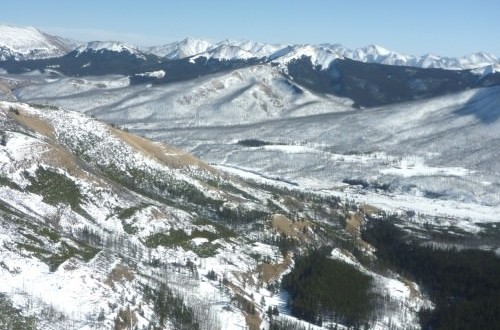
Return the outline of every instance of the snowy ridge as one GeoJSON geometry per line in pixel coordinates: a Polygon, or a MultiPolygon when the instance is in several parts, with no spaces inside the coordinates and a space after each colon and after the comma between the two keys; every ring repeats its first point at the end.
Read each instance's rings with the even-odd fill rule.
{"type": "Polygon", "coordinates": [[[0,25],[0,60],[16,60],[39,59],[61,56],[67,53],[70,49],[70,45],[64,43],[62,39],[48,35],[33,27],[19,27],[7,25],[0,25]]]}
{"type": "MultiPolygon", "coordinates": [[[[193,59],[201,57],[223,60],[243,60],[254,59],[270,60],[285,65],[292,60],[305,56],[310,57],[313,65],[326,69],[334,59],[346,58],[369,63],[427,68],[438,68],[452,70],[465,70],[476,69],[478,74],[486,74],[490,72],[498,72],[498,58],[491,54],[480,52],[456,58],[427,54],[422,56],[408,55],[389,50],[376,44],[357,49],[350,49],[338,44],[330,44],[326,43],[318,45],[308,44],[270,44],[246,40],[226,40],[216,43],[203,39],[195,38],[187,38],[181,41],[142,49],[142,53],[137,47],[119,42],[108,42],[98,41],[90,42],[76,49],[77,53],[88,52],[99,52],[105,50],[118,53],[126,52],[142,58],[147,53],[170,60],[194,57],[193,59]]],[[[47,35],[32,27],[17,27],[5,25],[0,25],[0,60],[13,59],[18,60],[54,57],[66,54],[75,43],[47,35]]]]}
{"type": "Polygon", "coordinates": [[[335,60],[343,57],[342,49],[337,46],[323,45],[319,46],[309,45],[303,46],[297,46],[293,47],[293,50],[287,52],[284,56],[274,59],[274,63],[275,62],[285,65],[292,61],[292,60],[299,59],[303,57],[309,57],[313,66],[319,66],[323,69],[327,69],[330,64],[335,60]]]}
{"type": "Polygon", "coordinates": [[[93,41],[79,47],[75,50],[78,56],[84,53],[89,52],[94,53],[106,51],[114,52],[119,53],[125,52],[143,59],[146,59],[143,53],[139,51],[137,47],[124,43],[112,41],[93,41]]]}
{"type": "Polygon", "coordinates": [[[207,51],[215,46],[212,43],[206,40],[189,37],[179,42],[174,42],[166,45],[160,46],[156,46],[144,49],[147,52],[149,52],[157,56],[162,57],[173,60],[176,59],[180,59],[193,56],[207,51]]]}
{"type": "MultiPolygon", "coordinates": [[[[265,120],[351,110],[352,100],[335,97],[328,97],[314,94],[292,83],[283,76],[279,69],[266,65],[257,65],[228,73],[198,78],[187,82],[159,87],[143,85],[133,86],[129,89],[98,88],[102,85],[115,85],[119,81],[108,78],[79,79],[80,84],[76,84],[75,79],[66,78],[49,83],[29,86],[17,92],[18,98],[38,103],[49,102],[70,110],[85,111],[108,121],[118,123],[148,118],[152,121],[144,127],[158,128],[155,123],[160,123],[163,128],[193,127],[200,126],[244,124],[259,122],[265,120]],[[87,97],[88,93],[94,94],[92,100],[87,97]],[[68,98],[60,98],[63,94],[68,98]]],[[[157,71],[156,76],[164,73],[157,71]]],[[[153,73],[143,73],[143,75],[150,75],[153,73]]],[[[168,76],[167,70],[164,76],[168,76]]]]}
{"type": "Polygon", "coordinates": [[[496,56],[483,52],[479,52],[457,58],[440,56],[432,54],[428,54],[420,56],[402,54],[377,45],[371,45],[356,49],[350,49],[338,44],[330,44],[326,43],[317,45],[310,44],[298,45],[270,44],[246,40],[225,40],[215,44],[203,39],[187,38],[179,42],[174,42],[163,46],[153,47],[146,50],[158,56],[170,59],[179,59],[194,56],[194,58],[203,57],[224,60],[244,60],[252,58],[272,60],[285,65],[293,59],[298,59],[304,56],[310,57],[313,65],[326,69],[333,60],[341,58],[345,58],[368,63],[376,63],[389,65],[406,66],[425,68],[436,68],[452,70],[467,70],[487,67],[498,63],[496,56]]]}
{"type": "Polygon", "coordinates": [[[345,58],[368,63],[376,63],[389,65],[419,67],[420,68],[437,68],[451,70],[465,70],[482,68],[498,64],[498,58],[491,54],[480,52],[457,58],[444,57],[432,54],[428,54],[421,56],[407,55],[392,51],[377,45],[371,45],[357,49],[349,49],[337,44],[322,44],[315,46],[316,45],[294,46],[293,50],[283,57],[276,60],[277,62],[285,64],[294,59],[302,58],[303,56],[310,57],[313,65],[319,65],[322,69],[326,69],[333,60],[340,58],[345,58]]]}

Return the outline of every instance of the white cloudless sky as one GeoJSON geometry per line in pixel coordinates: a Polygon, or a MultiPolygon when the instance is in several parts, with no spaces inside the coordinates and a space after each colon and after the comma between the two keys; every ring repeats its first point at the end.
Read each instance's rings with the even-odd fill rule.
{"type": "Polygon", "coordinates": [[[362,47],[371,44],[376,44],[401,53],[420,55],[431,53],[446,56],[460,56],[479,51],[484,51],[500,57],[500,0],[420,0],[416,1],[404,0],[310,0],[306,1],[288,0],[233,0],[189,1],[147,0],[135,1],[129,0],[113,1],[24,0],[20,1],[3,1],[0,11],[0,23],[22,26],[34,26],[48,33],[68,37],[82,41],[105,40],[123,41],[140,46],[158,45],[180,40],[188,36],[204,38],[214,42],[226,39],[246,39],[270,43],[315,43],[339,43],[350,48],[362,47]]]}

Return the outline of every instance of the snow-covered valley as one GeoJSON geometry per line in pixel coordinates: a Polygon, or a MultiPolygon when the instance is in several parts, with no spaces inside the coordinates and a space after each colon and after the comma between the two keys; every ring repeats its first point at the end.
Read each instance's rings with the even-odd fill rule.
{"type": "Polygon", "coordinates": [[[256,66],[226,74],[209,76],[185,83],[162,86],[128,86],[124,77],[81,79],[76,84],[71,77],[39,82],[16,90],[13,95],[18,99],[35,103],[51,104],[86,113],[151,139],[173,144],[212,164],[258,173],[263,176],[292,182],[304,189],[311,189],[354,198],[387,210],[413,210],[431,217],[456,218],[469,230],[478,222],[496,222],[500,204],[499,163],[496,151],[499,128],[497,119],[500,113],[500,89],[496,87],[471,90],[441,97],[362,110],[352,108],[348,99],[321,96],[290,84],[277,70],[266,66],[256,66]],[[237,142],[251,139],[266,142],[263,146],[249,147],[237,142]]]}

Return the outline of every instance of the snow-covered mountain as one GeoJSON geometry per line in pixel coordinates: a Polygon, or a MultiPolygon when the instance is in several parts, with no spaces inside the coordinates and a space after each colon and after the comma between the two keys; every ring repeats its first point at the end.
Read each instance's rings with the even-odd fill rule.
{"type": "Polygon", "coordinates": [[[144,55],[137,47],[124,43],[120,42],[108,41],[93,41],[85,44],[75,49],[76,55],[78,58],[81,54],[110,52],[115,53],[124,53],[135,56],[139,58],[145,59],[144,55]]]}
{"type": "Polygon", "coordinates": [[[457,58],[440,56],[431,54],[419,56],[402,54],[377,45],[371,45],[356,49],[350,49],[338,44],[326,44],[314,45],[310,44],[300,45],[269,44],[245,40],[227,40],[217,43],[212,43],[202,39],[188,38],[181,41],[162,46],[150,48],[146,50],[166,59],[179,59],[193,56],[226,60],[237,60],[253,58],[262,59],[271,59],[278,63],[286,64],[294,59],[298,59],[303,56],[310,57],[313,64],[325,70],[334,59],[345,58],[368,63],[376,63],[389,65],[408,66],[423,68],[436,68],[452,70],[464,70],[480,68],[497,64],[499,59],[491,54],[480,52],[457,58]]]}
{"type": "Polygon", "coordinates": [[[193,56],[205,52],[215,46],[209,41],[203,39],[193,38],[189,37],[179,42],[175,42],[161,46],[156,46],[144,49],[145,52],[149,52],[160,57],[173,60],[176,59],[180,59],[193,56]]]}
{"type": "Polygon", "coordinates": [[[216,44],[208,50],[202,53],[197,54],[194,58],[200,57],[204,57],[209,59],[230,60],[264,59],[268,59],[287,46],[276,44],[268,44],[246,40],[225,40],[216,44]]]}
{"type": "Polygon", "coordinates": [[[400,66],[407,66],[421,68],[435,68],[451,70],[465,70],[482,68],[497,64],[499,59],[491,54],[480,52],[457,58],[446,57],[429,54],[421,56],[407,55],[392,51],[376,45],[371,45],[357,49],[349,49],[337,44],[323,44],[319,45],[314,45],[292,46],[291,50],[287,51],[286,55],[276,59],[277,62],[285,64],[294,59],[298,59],[304,56],[309,57],[314,65],[319,65],[322,69],[326,69],[333,60],[341,58],[345,58],[367,63],[375,63],[400,66]]]}
{"type": "MultiPolygon", "coordinates": [[[[461,70],[478,69],[480,73],[491,72],[497,72],[496,66],[500,60],[492,54],[480,52],[457,58],[446,57],[430,54],[419,56],[402,54],[376,45],[371,45],[357,49],[350,49],[338,44],[298,45],[270,44],[246,40],[226,40],[216,43],[196,38],[187,38],[181,41],[159,46],[150,47],[140,50],[134,46],[119,42],[104,42],[100,41],[90,42],[76,49],[77,53],[88,52],[101,52],[105,50],[112,52],[127,52],[140,57],[148,53],[169,60],[204,57],[208,59],[227,60],[243,60],[254,59],[271,60],[276,63],[286,64],[295,59],[299,59],[304,56],[310,57],[313,64],[325,70],[335,59],[345,58],[368,63],[377,63],[389,65],[408,66],[423,68],[438,68],[452,70],[461,70]]],[[[72,50],[76,43],[61,38],[48,35],[32,27],[18,27],[6,25],[0,25],[0,60],[24,60],[46,58],[61,56],[72,50]]]]}
{"type": "Polygon", "coordinates": [[[46,34],[33,27],[21,27],[6,25],[0,25],[0,60],[25,60],[47,58],[61,56],[70,51],[75,44],[74,42],[46,34]]]}

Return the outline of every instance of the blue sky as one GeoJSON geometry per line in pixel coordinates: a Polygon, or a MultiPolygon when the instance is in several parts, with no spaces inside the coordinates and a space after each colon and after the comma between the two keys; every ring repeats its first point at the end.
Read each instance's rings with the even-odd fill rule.
{"type": "Polygon", "coordinates": [[[228,39],[247,39],[272,43],[340,43],[347,47],[355,48],[375,44],[403,53],[418,55],[433,53],[446,56],[460,56],[479,51],[485,51],[500,57],[500,0],[420,0],[416,1],[400,0],[346,0],[342,1],[328,0],[241,0],[181,1],[144,0],[138,1],[88,0],[84,1],[52,0],[24,0],[20,1],[3,1],[0,12],[0,22],[15,25],[29,25],[37,27],[49,33],[73,38],[84,41],[99,40],[120,40],[141,46],[158,45],[182,39],[187,36],[200,37],[213,41],[228,39]]]}

